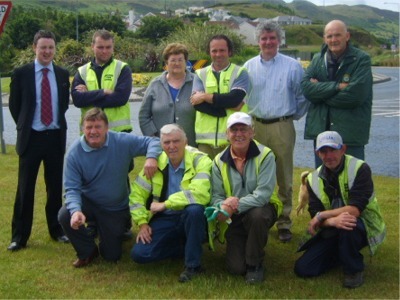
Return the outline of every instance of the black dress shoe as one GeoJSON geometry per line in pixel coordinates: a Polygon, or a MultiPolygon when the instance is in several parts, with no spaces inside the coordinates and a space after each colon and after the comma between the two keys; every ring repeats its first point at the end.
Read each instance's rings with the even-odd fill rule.
{"type": "Polygon", "coordinates": [[[9,246],[8,245],[7,250],[15,252],[14,251],[22,250],[20,249],[27,247],[24,245],[22,245],[16,242],[11,242],[9,246]]]}
{"type": "Polygon", "coordinates": [[[64,243],[68,243],[70,242],[69,238],[65,235],[60,235],[62,236],[58,236],[56,239],[57,242],[64,243]]]}

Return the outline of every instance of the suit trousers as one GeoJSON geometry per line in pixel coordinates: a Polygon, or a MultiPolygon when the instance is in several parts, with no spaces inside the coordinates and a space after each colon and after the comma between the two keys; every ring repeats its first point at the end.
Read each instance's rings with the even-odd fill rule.
{"type": "Polygon", "coordinates": [[[43,162],[44,168],[44,176],[46,187],[46,204],[45,209],[48,228],[51,237],[54,239],[64,234],[57,218],[58,211],[62,205],[62,182],[64,151],[60,145],[60,130],[48,130],[39,132],[32,130],[28,146],[25,152],[19,156],[19,164],[18,183],[12,220],[12,242],[16,242],[23,246],[26,245],[31,233],[33,219],[34,203],[34,197],[37,178],[41,162],[43,162]]]}
{"type": "Polygon", "coordinates": [[[261,207],[255,207],[241,214],[235,214],[231,216],[232,222],[227,229],[226,236],[227,245],[226,252],[226,260],[227,270],[233,274],[242,275],[246,273],[247,266],[257,266],[263,263],[265,255],[264,249],[268,241],[269,229],[273,226],[277,219],[277,212],[274,205],[269,203],[261,207]]]}
{"type": "MultiPolygon", "coordinates": [[[[123,233],[126,231],[126,225],[131,217],[128,206],[126,209],[117,211],[107,211],[100,208],[96,205],[87,200],[83,200],[82,208],[82,212],[86,217],[86,222],[96,222],[99,238],[99,250],[100,254],[105,260],[114,262],[120,259],[122,252],[123,233]]],[[[84,225],[80,226],[77,230],[73,229],[70,224],[71,217],[69,212],[64,205],[60,210],[59,215],[59,221],[76,252],[79,259],[86,259],[91,255],[97,246],[94,237],[90,235],[84,225]]]]}

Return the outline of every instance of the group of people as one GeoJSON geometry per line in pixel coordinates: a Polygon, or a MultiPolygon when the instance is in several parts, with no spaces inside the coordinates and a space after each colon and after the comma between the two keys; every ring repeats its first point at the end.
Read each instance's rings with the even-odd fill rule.
{"type": "Polygon", "coordinates": [[[68,71],[54,64],[55,38],[51,32],[40,30],[34,38],[35,61],[15,70],[11,78],[9,107],[17,126],[17,152],[19,156],[18,184],[12,223],[12,238],[8,250],[15,251],[25,248],[31,232],[35,186],[39,167],[43,160],[47,195],[46,214],[50,235],[56,241],[72,244],[79,258],[72,264],[77,268],[86,266],[100,255],[106,260],[116,262],[122,256],[122,242],[130,230],[132,219],[138,228],[135,243],[131,251],[131,259],[138,263],[147,263],[169,258],[184,258],[185,268],[179,276],[179,282],[186,282],[205,271],[201,263],[203,243],[216,237],[226,241],[226,267],[231,274],[244,275],[247,283],[255,283],[264,281],[265,248],[271,229],[276,223],[279,241],[288,242],[292,239],[293,155],[296,137],[293,121],[298,120],[307,113],[305,138],[314,140],[316,171],[309,173],[304,183],[311,220],[307,228],[312,238],[298,250],[306,252],[295,262],[295,274],[304,277],[317,276],[339,264],[343,265],[345,287],[353,288],[363,284],[363,258],[359,250],[369,244],[372,254],[384,240],[386,231],[374,193],[371,171],[364,160],[364,145],[368,143],[372,98],[372,76],[369,56],[349,43],[350,34],[342,21],[334,20],[325,25],[323,50],[314,56],[309,68],[304,72],[299,62],[278,52],[283,32],[276,22],[268,22],[258,25],[256,33],[261,53],[241,66],[229,62],[234,50],[232,42],[226,35],[215,35],[209,40],[207,51],[212,61],[211,65],[192,73],[186,69],[189,54],[185,45],[177,43],[168,44],[162,55],[167,69],[151,82],[145,93],[139,113],[139,121],[143,137],[132,134],[130,107],[128,101],[132,88],[131,70],[127,64],[113,57],[114,37],[106,30],[97,30],[92,38],[93,60],[78,69],[72,83],[71,94],[74,105],[82,109],[81,137],[72,144],[64,158],[67,128],[64,114],[68,108],[70,83],[68,71]],[[129,173],[133,168],[133,157],[146,156],[145,164],[133,183],[129,182],[129,173]],[[92,230],[93,225],[99,238],[98,246],[92,230]],[[62,188],[66,204],[62,205],[62,188]]]}

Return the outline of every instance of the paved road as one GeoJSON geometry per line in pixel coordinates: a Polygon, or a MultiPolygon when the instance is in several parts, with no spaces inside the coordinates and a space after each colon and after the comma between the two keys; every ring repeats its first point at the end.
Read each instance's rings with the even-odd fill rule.
{"type": "MultiPolygon", "coordinates": [[[[399,68],[374,68],[374,78],[375,82],[379,81],[381,83],[374,84],[374,95],[373,112],[370,142],[366,147],[366,159],[370,165],[374,174],[399,177],[399,119],[400,115],[399,104],[399,68]]],[[[295,122],[297,137],[294,159],[296,166],[301,167],[313,168],[313,162],[312,141],[303,140],[305,117],[299,121],[295,122]]],[[[79,129],[78,124],[80,116],[80,110],[71,105],[66,115],[68,123],[68,128],[67,145],[69,146],[79,135],[79,129]]],[[[6,144],[15,144],[15,125],[11,118],[8,107],[3,107],[4,125],[4,131],[3,136],[6,144]]],[[[135,134],[141,134],[137,115],[139,110],[141,97],[143,93],[143,89],[136,90],[132,95],[131,110],[133,112],[132,119],[135,134]]]]}

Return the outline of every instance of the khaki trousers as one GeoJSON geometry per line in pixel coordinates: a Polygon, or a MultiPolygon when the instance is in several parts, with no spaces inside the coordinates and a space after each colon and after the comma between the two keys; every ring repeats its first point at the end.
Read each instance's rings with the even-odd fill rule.
{"type": "Polygon", "coordinates": [[[293,183],[293,155],[296,138],[296,134],[292,118],[270,124],[264,124],[255,120],[255,140],[268,147],[272,150],[276,157],[276,171],[278,190],[278,196],[283,204],[283,210],[282,215],[278,218],[277,225],[278,229],[290,229],[292,225],[292,222],[290,218],[292,207],[292,197],[293,191],[292,187],[293,183]]]}

